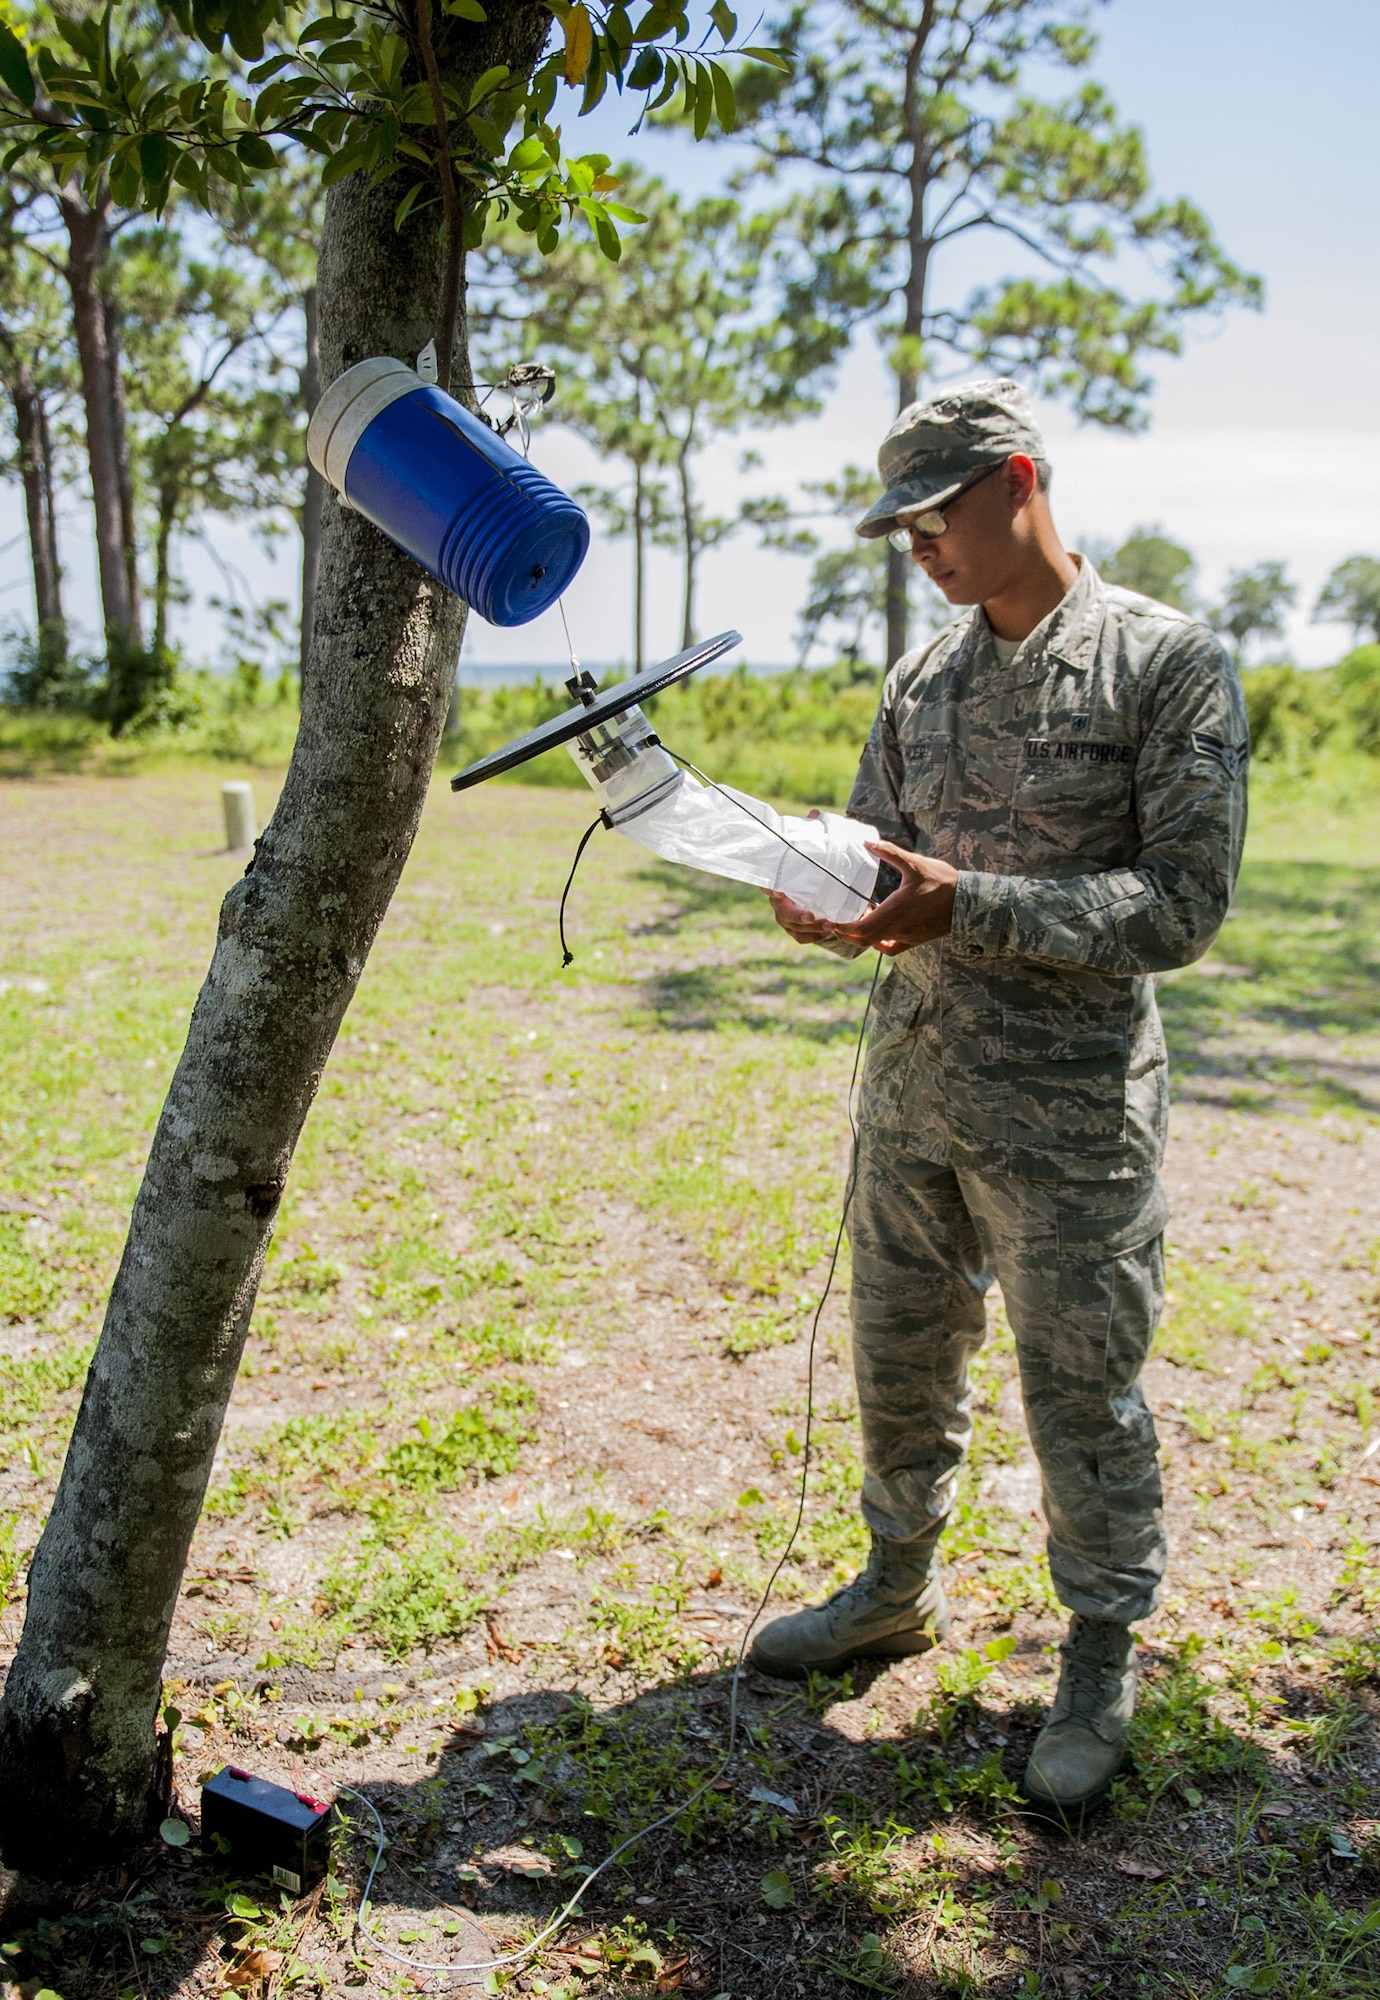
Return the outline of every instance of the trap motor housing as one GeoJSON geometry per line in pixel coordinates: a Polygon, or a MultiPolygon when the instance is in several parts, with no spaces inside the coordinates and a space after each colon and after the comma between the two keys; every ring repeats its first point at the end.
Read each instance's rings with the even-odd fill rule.
{"type": "Polygon", "coordinates": [[[202,1850],[213,1851],[218,1833],[228,1845],[229,1857],[252,1873],[265,1875],[293,1895],[299,1895],[323,1875],[329,1862],[329,1829],[333,1806],[305,1792],[296,1792],[234,1766],[226,1766],[201,1787],[202,1850]]]}

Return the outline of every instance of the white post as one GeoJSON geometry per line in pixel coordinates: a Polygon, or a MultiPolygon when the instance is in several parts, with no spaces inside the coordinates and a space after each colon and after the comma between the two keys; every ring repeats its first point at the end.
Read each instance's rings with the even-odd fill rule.
{"type": "Polygon", "coordinates": [[[257,832],[252,787],[247,781],[224,783],[221,788],[227,847],[229,851],[246,851],[253,847],[257,832]]]}

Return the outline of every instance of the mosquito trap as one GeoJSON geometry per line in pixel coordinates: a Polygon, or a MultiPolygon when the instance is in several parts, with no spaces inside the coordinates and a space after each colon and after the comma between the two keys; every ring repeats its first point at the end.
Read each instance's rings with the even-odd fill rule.
{"type": "Polygon", "coordinates": [[[866,844],[879,838],[875,828],[837,814],[784,815],[762,800],[704,777],[663,745],[639,702],[677,683],[740,643],[741,634],[728,630],[608,690],[600,691],[592,676],[577,669],[566,685],[575,706],[466,768],[450,781],[457,792],[518,767],[553,747],[564,745],[602,805],[601,823],[666,861],[782,893],[824,922],[854,922],[875,900],[883,865],[866,844]]]}
{"type": "MultiPolygon", "coordinates": [[[[417,563],[495,626],[511,627],[529,623],[558,599],[585,560],[590,534],[587,515],[493,427],[408,365],[390,357],[371,357],[346,370],[321,396],[307,432],[307,452],[312,464],[349,506],[366,517],[417,563]]],[[[529,367],[508,373],[515,415],[545,399],[552,372],[529,367]]]]}

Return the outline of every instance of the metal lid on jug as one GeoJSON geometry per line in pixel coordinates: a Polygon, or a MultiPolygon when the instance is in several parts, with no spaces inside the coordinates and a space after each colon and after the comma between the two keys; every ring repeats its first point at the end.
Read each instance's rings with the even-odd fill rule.
{"type": "Polygon", "coordinates": [[[313,467],[340,493],[344,493],[347,468],[354,447],[373,420],[392,403],[423,386],[421,377],[408,365],[391,357],[371,357],[352,366],[334,381],[322,395],[311,418],[306,439],[307,454],[313,467]]]}

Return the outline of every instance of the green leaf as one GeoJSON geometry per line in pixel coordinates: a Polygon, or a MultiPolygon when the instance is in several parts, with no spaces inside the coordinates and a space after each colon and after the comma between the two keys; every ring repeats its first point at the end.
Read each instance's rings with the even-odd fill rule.
{"type": "Polygon", "coordinates": [[[530,135],[519,142],[510,155],[508,163],[511,169],[520,172],[530,171],[548,163],[549,156],[543,142],[535,135],[530,135]]]}
{"type": "Polygon", "coordinates": [[[647,46],[641,49],[628,74],[627,81],[628,88],[638,91],[650,90],[661,78],[664,66],[662,54],[655,47],[647,46]]]}
{"type": "Polygon", "coordinates": [[[226,1907],[229,1913],[246,1921],[258,1921],[262,1916],[262,1912],[258,1906],[242,1893],[233,1893],[227,1900],[226,1907]]]}
{"type": "Polygon", "coordinates": [[[95,21],[90,19],[74,20],[56,11],[53,16],[53,24],[62,37],[75,52],[94,65],[99,63],[101,55],[101,44],[99,27],[95,21]]]}
{"type": "Polygon", "coordinates": [[[242,163],[256,171],[271,171],[278,166],[278,157],[270,143],[257,134],[243,133],[235,141],[236,155],[242,163]]]}
{"type": "Polygon", "coordinates": [[[502,154],[504,145],[504,137],[492,122],[478,114],[472,114],[468,121],[471,129],[484,151],[492,158],[496,158],[502,154]]]}
{"type": "Polygon", "coordinates": [[[593,220],[598,247],[603,255],[611,262],[620,262],[622,251],[622,242],[615,225],[601,205],[593,209],[593,220]]]}
{"type": "Polygon", "coordinates": [[[488,18],[486,11],[479,0],[443,0],[443,10],[446,14],[480,24],[485,23],[488,18]]]}
{"type": "Polygon", "coordinates": [[[468,109],[473,110],[496,89],[507,81],[511,73],[508,64],[499,64],[487,70],[476,82],[470,94],[468,109]]]}
{"type": "Polygon", "coordinates": [[[349,64],[362,65],[368,61],[370,53],[367,44],[359,40],[338,41],[322,49],[319,60],[323,63],[333,66],[349,64]]]}
{"type": "Polygon", "coordinates": [[[765,1497],[761,1491],[755,1487],[750,1487],[737,1497],[737,1505],[741,1507],[754,1506],[764,1504],[765,1497]]]}
{"type": "Polygon", "coordinates": [[[722,130],[727,134],[736,127],[736,110],[733,85],[729,72],[719,63],[710,63],[710,73],[712,78],[714,102],[722,130]]]}
{"type": "Polygon", "coordinates": [[[245,61],[256,62],[264,56],[264,40],[258,8],[240,0],[240,4],[224,6],[221,10],[232,48],[245,61]]]}
{"type": "Polygon", "coordinates": [[[793,1906],[796,1900],[795,1889],[790,1876],[782,1869],[771,1871],[762,1878],[760,1888],[762,1899],[771,1909],[781,1910],[793,1906]]]}
{"type": "Polygon", "coordinates": [[[247,81],[252,87],[257,87],[267,82],[295,59],[293,53],[289,51],[279,53],[254,67],[248,74],[247,81]]]}
{"type": "Polygon", "coordinates": [[[355,27],[354,21],[345,16],[320,17],[301,32],[298,38],[299,47],[314,42],[326,43],[345,39],[353,35],[355,27]]]}
{"type": "Polygon", "coordinates": [[[0,80],[22,104],[30,108],[35,102],[36,86],[24,46],[14,32],[0,20],[0,80]]]}
{"type": "Polygon", "coordinates": [[[173,177],[176,183],[187,191],[204,206],[208,200],[208,178],[205,166],[189,153],[180,153],[175,166],[173,177]]]}
{"type": "Polygon", "coordinates": [[[190,1839],[190,1830],[185,1822],[175,1816],[163,1819],[159,1829],[160,1837],[165,1844],[174,1848],[186,1847],[190,1839]]]}
{"type": "Polygon", "coordinates": [[[759,46],[747,46],[741,52],[744,56],[789,75],[794,67],[789,59],[782,51],[759,46]]]}
{"type": "Polygon", "coordinates": [[[110,189],[116,203],[123,208],[133,208],[137,203],[140,192],[140,174],[133,158],[126,154],[113,159],[110,170],[110,189]]]}
{"type": "Polygon", "coordinates": [[[181,1711],[172,1704],[167,1704],[162,1711],[162,1720],[166,1728],[171,1732],[179,1726],[183,1718],[181,1711]]]}
{"type": "Polygon", "coordinates": [[[425,183],[419,181],[414,183],[403,196],[395,212],[394,226],[396,231],[400,231],[420,199],[428,190],[425,183]]]}
{"type": "MultiPolygon", "coordinates": [[[[139,157],[146,185],[151,192],[165,186],[170,176],[173,160],[173,151],[165,134],[156,132],[143,135],[139,141],[139,157]]],[[[173,1708],[165,1711],[164,1720],[168,1729],[174,1729],[181,1720],[180,1712],[173,1708]],[[171,1722],[166,1722],[169,1714],[176,1718],[171,1722]]]]}
{"type": "Polygon", "coordinates": [[[322,174],[322,187],[329,187],[358,169],[365,164],[369,148],[369,142],[363,139],[343,149],[329,160],[322,174]]]}
{"type": "Polygon", "coordinates": [[[706,135],[714,113],[715,95],[712,77],[702,68],[693,72],[693,81],[687,76],[687,99],[693,100],[693,131],[697,141],[703,140],[706,135]]]}
{"type": "Polygon", "coordinates": [[[984,1657],[993,1662],[998,1662],[1012,1655],[1017,1648],[1017,1640],[1014,1634],[1005,1634],[987,1643],[983,1649],[984,1657]]]}
{"type": "Polygon", "coordinates": [[[731,42],[737,31],[738,24],[736,15],[724,0],[715,0],[715,4],[710,9],[709,17],[725,43],[731,42]]]}

